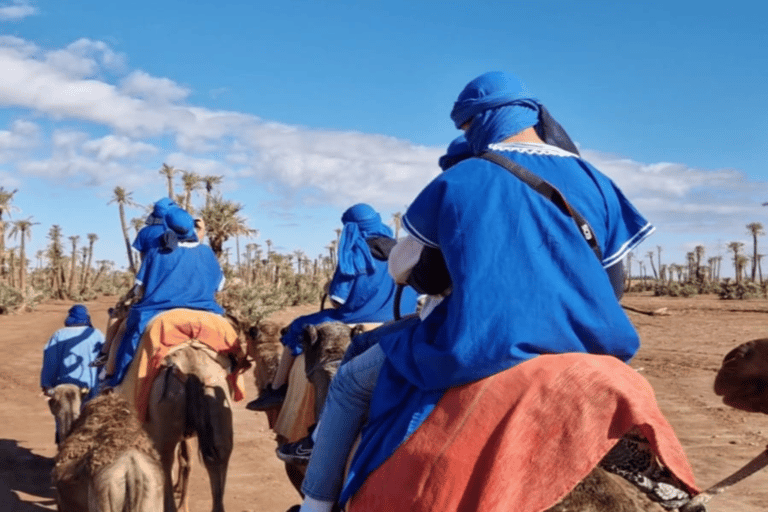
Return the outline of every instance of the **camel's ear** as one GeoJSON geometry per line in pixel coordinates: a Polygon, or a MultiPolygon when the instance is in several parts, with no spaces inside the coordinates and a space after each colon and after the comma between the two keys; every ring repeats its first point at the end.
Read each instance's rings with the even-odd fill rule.
{"type": "Polygon", "coordinates": [[[285,335],[288,331],[290,326],[288,325],[283,327],[282,327],[279,332],[281,337],[285,335]]]}
{"type": "Polygon", "coordinates": [[[353,326],[350,333],[350,338],[353,338],[358,335],[364,332],[365,332],[365,326],[361,324],[356,324],[358,325],[353,326]]]}
{"type": "Polygon", "coordinates": [[[256,324],[252,326],[247,329],[247,333],[248,337],[254,340],[257,340],[259,336],[260,332],[259,328],[256,324]]]}
{"type": "Polygon", "coordinates": [[[318,342],[318,332],[315,326],[310,324],[308,324],[303,327],[302,334],[302,343],[306,349],[313,346],[318,342]]]}

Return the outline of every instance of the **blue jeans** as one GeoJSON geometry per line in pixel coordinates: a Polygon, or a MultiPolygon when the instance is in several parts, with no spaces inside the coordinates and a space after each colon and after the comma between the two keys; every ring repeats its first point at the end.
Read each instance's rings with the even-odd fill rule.
{"type": "Polygon", "coordinates": [[[382,337],[406,328],[411,328],[421,321],[417,315],[411,315],[385,324],[355,337],[348,348],[337,373],[330,385],[327,396],[315,433],[316,441],[302,486],[303,493],[312,498],[323,501],[337,501],[341,491],[346,463],[355,441],[367,418],[371,398],[382,366],[387,357],[377,343],[382,337]]]}

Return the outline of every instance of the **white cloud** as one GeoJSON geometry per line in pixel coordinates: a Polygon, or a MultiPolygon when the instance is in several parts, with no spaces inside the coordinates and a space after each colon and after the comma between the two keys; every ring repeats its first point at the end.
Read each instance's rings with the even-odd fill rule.
{"type": "Polygon", "coordinates": [[[121,81],[120,91],[127,95],[145,99],[151,102],[166,103],[171,103],[181,101],[187,98],[190,93],[189,89],[178,85],[170,79],[153,77],[142,71],[133,71],[121,81]]]}
{"type": "Polygon", "coordinates": [[[127,137],[123,136],[108,135],[99,139],[89,140],[82,145],[83,151],[88,154],[93,155],[98,160],[102,162],[113,160],[131,160],[155,154],[159,151],[153,145],[138,141],[133,141],[127,137]]]}
{"type": "Polygon", "coordinates": [[[0,21],[16,21],[37,14],[38,10],[30,2],[23,0],[16,0],[11,2],[6,2],[0,3],[0,21]]]}
{"type": "Polygon", "coordinates": [[[38,125],[29,121],[23,120],[14,120],[9,130],[0,130],[0,162],[6,162],[15,158],[19,158],[28,151],[36,147],[40,141],[40,129],[38,125]]]}

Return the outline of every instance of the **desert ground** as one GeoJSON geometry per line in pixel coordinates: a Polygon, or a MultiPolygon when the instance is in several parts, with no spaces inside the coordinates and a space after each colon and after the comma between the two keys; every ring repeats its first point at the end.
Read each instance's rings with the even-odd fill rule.
{"type": "MultiPolygon", "coordinates": [[[[688,455],[699,485],[706,488],[722,479],[762,451],[768,442],[768,416],[737,411],[724,406],[711,390],[714,378],[724,355],[732,348],[745,341],[766,336],[768,321],[768,301],[723,301],[711,296],[692,298],[659,298],[643,294],[630,294],[621,301],[628,308],[648,312],[664,309],[665,314],[650,315],[626,310],[642,338],[642,348],[630,364],[645,376],[655,389],[660,407],[675,430],[688,455]]],[[[49,336],[61,326],[71,303],[60,301],[41,304],[36,311],[0,317],[0,512],[31,512],[56,509],[50,477],[55,452],[53,419],[38,386],[43,347],[49,336]]],[[[283,465],[274,455],[275,441],[264,414],[245,410],[245,403],[255,396],[256,391],[249,377],[248,397],[234,406],[235,448],[230,464],[225,501],[228,512],[282,512],[301,501],[285,475],[283,465]]],[[[768,469],[739,483],[713,499],[707,507],[712,512],[756,512],[768,509],[768,469]]],[[[205,512],[211,509],[207,475],[199,462],[192,470],[191,512],[205,512]]],[[[106,297],[88,304],[96,328],[106,326],[107,309],[114,304],[114,299],[106,297]]],[[[284,322],[317,308],[304,306],[284,310],[273,316],[276,321],[284,322]]]]}

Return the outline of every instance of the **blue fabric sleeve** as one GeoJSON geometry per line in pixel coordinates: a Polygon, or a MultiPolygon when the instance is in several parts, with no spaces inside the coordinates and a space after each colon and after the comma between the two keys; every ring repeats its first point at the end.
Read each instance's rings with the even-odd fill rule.
{"type": "Polygon", "coordinates": [[[348,299],[354,283],[357,276],[350,276],[344,275],[337,269],[329,286],[328,297],[340,304],[344,304],[348,299]]]}
{"type": "Polygon", "coordinates": [[[56,332],[49,340],[44,349],[43,360],[43,364],[41,372],[40,385],[44,388],[50,388],[54,387],[56,382],[59,364],[58,343],[58,337],[56,332]]]}

